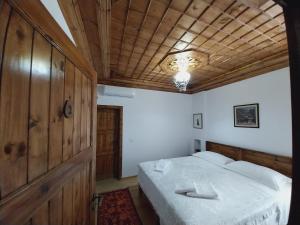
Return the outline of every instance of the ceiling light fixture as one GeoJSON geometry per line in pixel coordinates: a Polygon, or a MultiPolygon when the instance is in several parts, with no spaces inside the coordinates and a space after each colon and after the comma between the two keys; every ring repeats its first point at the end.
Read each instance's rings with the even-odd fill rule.
{"type": "Polygon", "coordinates": [[[186,90],[186,89],[190,79],[190,75],[191,76],[189,72],[185,71],[179,71],[174,77],[174,82],[176,86],[179,90],[181,92],[187,91],[186,90]]]}
{"type": "Polygon", "coordinates": [[[190,81],[191,77],[191,71],[193,74],[198,73],[199,69],[203,66],[208,65],[209,54],[193,49],[187,49],[183,51],[177,51],[168,53],[165,58],[161,61],[159,65],[163,72],[167,75],[173,75],[172,80],[181,93],[186,91],[190,81]]]}
{"type": "Polygon", "coordinates": [[[191,74],[187,71],[189,66],[189,61],[187,57],[185,56],[179,56],[181,57],[177,57],[177,63],[176,61],[179,70],[175,76],[174,77],[174,83],[179,90],[181,92],[187,91],[186,90],[187,86],[190,80],[191,74]]]}

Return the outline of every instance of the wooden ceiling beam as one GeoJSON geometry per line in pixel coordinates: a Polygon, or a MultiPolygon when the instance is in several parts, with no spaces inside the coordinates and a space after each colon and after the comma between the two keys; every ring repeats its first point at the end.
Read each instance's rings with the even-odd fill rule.
{"type": "MultiPolygon", "coordinates": [[[[133,73],[134,73],[138,66],[142,57],[148,48],[148,47],[152,40],[155,35],[159,29],[167,13],[170,8],[170,6],[173,1],[174,0],[169,0],[168,5],[165,11],[164,12],[162,17],[158,25],[157,25],[155,30],[148,41],[145,48],[144,47],[143,55],[142,53],[138,60],[138,61],[133,70],[131,74],[130,73],[130,77],[131,77],[133,73]]],[[[177,24],[179,20],[177,20],[176,23],[177,24]]],[[[162,44],[164,41],[161,42],[161,43],[162,44]]],[[[158,49],[160,48],[159,46],[158,49]]]]}
{"type": "Polygon", "coordinates": [[[121,45],[120,50],[118,55],[118,59],[117,61],[118,63],[117,68],[119,68],[120,64],[120,57],[122,52],[124,40],[125,40],[125,34],[128,21],[130,7],[131,5],[131,0],[127,0],[127,4],[126,17],[125,15],[126,19],[124,21],[122,36],[121,41],[121,45]]]}
{"type": "Polygon", "coordinates": [[[244,26],[249,28],[253,32],[255,32],[275,43],[276,43],[276,41],[272,39],[272,38],[260,31],[256,29],[247,23],[246,23],[242,21],[237,18],[236,18],[230,14],[226,12],[225,12],[216,6],[211,3],[210,3],[203,1],[204,3],[208,5],[213,9],[217,10],[218,12],[223,14],[225,16],[233,20],[234,20],[244,26]]]}
{"type": "MultiPolygon", "coordinates": [[[[210,41],[212,41],[217,44],[222,46],[223,47],[228,48],[230,50],[235,50],[234,48],[224,44],[217,40],[212,37],[211,39],[210,37],[210,41]]],[[[193,41],[194,40],[198,37],[200,36],[200,34],[195,32],[191,30],[188,31],[188,32],[193,34],[197,36],[189,43],[186,42],[181,40],[183,42],[188,43],[186,44],[191,44],[193,41]]],[[[213,27],[209,25],[207,25],[210,27],[213,27]]]]}
{"type": "Polygon", "coordinates": [[[172,81],[172,75],[164,73],[159,66],[159,59],[164,55],[176,49],[196,48],[200,50],[208,51],[211,56],[221,54],[220,57],[211,57],[208,69],[204,68],[199,74],[194,74],[190,87],[194,89],[199,84],[208,84],[204,89],[250,77],[262,72],[268,72],[272,69],[280,68],[285,65],[287,58],[282,58],[275,53],[286,49],[285,33],[280,31],[280,26],[284,28],[281,11],[273,3],[269,2],[264,6],[255,10],[243,6],[232,15],[231,11],[239,7],[238,0],[228,1],[221,11],[218,3],[201,1],[199,6],[193,0],[177,5],[170,4],[166,9],[167,2],[160,10],[160,21],[156,21],[141,40],[142,29],[148,24],[148,16],[154,8],[149,8],[149,2],[143,0],[143,6],[138,13],[135,28],[130,23],[134,10],[140,3],[134,2],[132,8],[126,11],[126,0],[115,6],[114,10],[121,10],[112,24],[115,28],[112,33],[119,38],[112,38],[112,66],[115,70],[111,72],[111,78],[104,81],[114,79],[114,84],[139,85],[144,86],[155,81],[155,86],[175,88],[172,81]],[[157,36],[166,20],[164,18],[169,16],[168,10],[172,10],[172,14],[176,15],[168,31],[157,36]],[[274,55],[273,61],[268,62],[262,61],[272,55],[274,55]],[[124,16],[130,12],[130,21],[126,22],[124,16]],[[229,18],[223,23],[217,23],[223,18],[229,18]],[[213,18],[209,18],[207,10],[212,13],[213,18]],[[152,42],[159,37],[159,43],[152,42]],[[249,64],[254,67],[249,68],[244,66],[249,64]],[[176,35],[176,40],[170,36],[176,35]],[[132,34],[127,32],[134,29],[132,34]],[[227,13],[233,16],[228,17],[227,13]]]}
{"type": "MultiPolygon", "coordinates": [[[[229,48],[233,43],[235,43],[236,40],[240,40],[246,44],[251,46],[251,48],[253,48],[257,49],[257,45],[252,44],[251,41],[252,41],[261,35],[258,35],[249,40],[248,41],[243,38],[244,37],[248,34],[252,32],[253,31],[250,31],[243,35],[239,37],[237,37],[233,34],[242,28],[244,26],[240,26],[231,33],[227,32],[227,36],[220,40],[220,42],[224,41],[226,38],[231,37],[237,38],[237,39],[232,41],[232,42],[228,44],[229,48]]],[[[205,43],[216,35],[220,32],[224,31],[226,27],[234,21],[235,20],[232,20],[227,23],[221,28],[210,37],[209,37],[207,41],[206,41],[197,47],[200,47],[205,44],[205,43]]],[[[235,18],[238,18],[249,9],[247,9],[238,14],[235,18]]],[[[251,18],[248,22],[250,22],[254,20],[258,16],[262,14],[260,14],[255,17],[251,18]]],[[[208,50],[208,51],[212,48],[210,48],[206,50],[208,50]]],[[[226,11],[227,10],[223,11],[226,12],[226,11]]],[[[264,42],[264,40],[261,41],[264,42]]],[[[268,22],[271,20],[267,21],[268,22]]]]}
{"type": "MultiPolygon", "coordinates": [[[[191,43],[197,38],[204,33],[207,29],[207,28],[212,27],[217,30],[211,37],[208,37],[206,41],[200,45],[199,44],[198,49],[205,43],[209,40],[211,41],[215,34],[219,32],[222,32],[229,33],[213,26],[213,23],[220,18],[221,14],[214,19],[214,20],[209,23],[207,23],[202,20],[201,19],[202,15],[209,9],[209,6],[207,6],[207,8],[197,17],[199,18],[193,18],[195,19],[194,21],[188,29],[186,29],[186,32],[178,39],[180,39],[185,35],[187,31],[191,32],[190,30],[194,25],[197,21],[201,21],[200,22],[205,24],[206,26],[203,30],[198,33],[196,37],[192,39],[191,43]]],[[[231,7],[234,3],[233,1],[233,3],[229,5],[225,11],[231,7]]],[[[171,50],[177,43],[174,43],[174,44],[170,49],[168,52],[168,54],[171,50]]],[[[158,64],[154,67],[153,67],[150,73],[158,66],[158,64]]],[[[221,42],[217,41],[218,44],[221,44],[221,42]]],[[[151,80],[155,79],[155,77],[154,76],[151,80]]],[[[230,48],[229,46],[226,46],[226,48],[230,48]]],[[[184,48],[184,49],[185,50],[187,47],[184,48]]],[[[189,16],[188,14],[187,16],[189,16]]],[[[229,49],[231,50],[233,49],[229,49]]],[[[186,13],[185,14],[186,16],[186,13]]]]}
{"type": "MultiPolygon", "coordinates": [[[[104,80],[106,81],[102,81],[99,84],[115,86],[119,86],[123,87],[134,88],[144,89],[151,90],[163,91],[167,92],[180,93],[177,89],[173,87],[174,88],[169,88],[164,86],[160,87],[148,85],[145,83],[143,84],[127,83],[110,80],[104,80]]],[[[191,92],[187,90],[188,91],[183,94],[191,94],[191,92]]]]}
{"type": "Polygon", "coordinates": [[[109,78],[110,74],[110,31],[111,11],[111,0],[96,0],[97,4],[96,5],[97,7],[96,12],[97,14],[98,32],[100,43],[99,42],[100,47],[101,55],[102,74],[104,78],[105,79],[109,78]]]}
{"type": "Polygon", "coordinates": [[[86,33],[88,44],[91,54],[93,62],[94,67],[97,72],[97,76],[99,80],[103,76],[101,51],[100,48],[100,42],[98,33],[98,29],[97,12],[96,0],[72,0],[78,4],[80,11],[82,19],[86,33]]]}
{"type": "MultiPolygon", "coordinates": [[[[111,39],[115,41],[119,41],[119,39],[115,37],[111,37],[111,39]]],[[[154,44],[160,45],[162,43],[159,43],[152,41],[153,45],[154,44]]],[[[148,40],[140,37],[140,40],[146,41],[148,40]]],[[[169,46],[162,44],[162,47],[169,47],[169,46]]],[[[187,43],[186,41],[185,43],[187,43]]],[[[114,48],[113,46],[112,48],[114,48]]]]}
{"type": "Polygon", "coordinates": [[[237,1],[249,7],[251,7],[257,9],[258,9],[267,2],[270,0],[239,0],[237,1]]]}
{"type": "Polygon", "coordinates": [[[147,82],[132,78],[124,78],[124,77],[120,75],[116,75],[110,79],[108,80],[112,80],[126,83],[143,84],[145,85],[145,84],[154,86],[161,87],[165,86],[166,88],[166,86],[170,88],[174,88],[175,90],[175,88],[172,84],[168,83],[163,84],[159,82],[151,81],[152,82],[147,82]]]}
{"type": "MultiPolygon", "coordinates": [[[[244,26],[242,25],[235,30],[231,33],[221,29],[217,27],[210,23],[208,23],[202,20],[199,17],[197,18],[187,14],[185,14],[185,15],[190,17],[207,26],[227,35],[228,35],[236,40],[239,40],[245,43],[249,43],[249,41],[243,39],[243,38],[235,36],[234,33],[240,29],[244,26]]],[[[239,17],[249,9],[250,8],[247,8],[239,14],[238,14],[237,18],[239,17]]],[[[226,26],[227,26],[235,20],[231,20],[226,26]]],[[[181,12],[173,8],[170,8],[175,11],[179,12],[181,12]]],[[[253,17],[249,22],[253,20],[255,18],[253,17]]],[[[280,23],[281,26],[284,23],[280,23]]],[[[197,37],[193,39],[194,41],[197,37]]],[[[270,22],[270,20],[266,21],[269,22],[270,22]]],[[[275,19],[274,17],[271,18],[275,19]]],[[[260,13],[259,15],[261,15],[260,13]]],[[[190,30],[189,32],[191,32],[190,30]]]]}
{"type": "MultiPolygon", "coordinates": [[[[266,41],[267,40],[264,40],[253,47],[252,45],[250,46],[246,49],[243,51],[241,51],[235,55],[237,56],[235,57],[239,57],[244,55],[248,53],[246,52],[250,49],[257,49],[257,51],[261,51],[265,49],[266,47],[262,49],[262,48],[259,47],[260,45],[266,41]]],[[[273,49],[275,50],[269,50],[273,53],[274,52],[276,52],[276,48],[273,49]]],[[[268,32],[273,29],[276,29],[276,27],[272,28],[271,29],[266,31],[267,32],[268,32]]],[[[277,46],[278,47],[280,43],[280,41],[278,41],[277,46]]],[[[235,42],[230,43],[228,44],[229,46],[235,42]]],[[[278,34],[274,36],[271,37],[273,38],[277,36],[278,34]]],[[[258,38],[256,37],[250,40],[255,40],[253,39],[258,38]]],[[[211,61],[212,64],[214,61],[211,61]]],[[[268,45],[270,46],[273,44],[268,45]]],[[[240,47],[243,45],[239,46],[240,47]]],[[[251,57],[250,55],[249,57],[251,57]]],[[[214,60],[216,61],[218,60],[214,60]]]]}
{"type": "Polygon", "coordinates": [[[89,48],[85,31],[82,19],[79,8],[77,3],[72,0],[58,0],[58,2],[64,17],[70,30],[72,35],[75,40],[76,46],[79,50],[91,64],[92,65],[93,65],[91,55],[89,48]]]}
{"type": "MultiPolygon", "coordinates": [[[[232,20],[228,23],[223,26],[222,29],[219,28],[215,26],[211,23],[209,24],[202,20],[199,20],[202,18],[193,18],[199,21],[201,23],[205,24],[207,27],[192,40],[191,42],[192,42],[202,34],[208,26],[209,28],[210,27],[217,30],[212,36],[207,39],[209,40],[210,42],[212,37],[213,38],[219,32],[226,34],[226,36],[218,42],[221,43],[227,38],[231,36],[234,40],[226,46],[228,47],[226,48],[230,48],[230,44],[231,45],[237,40],[239,40],[246,44],[250,45],[253,48],[257,48],[257,46],[252,44],[250,42],[259,36],[257,36],[248,41],[243,38],[245,35],[241,37],[238,37],[233,34],[243,27],[244,26],[241,26],[236,29],[232,32],[230,33],[223,29],[235,20],[232,20]]],[[[238,14],[236,18],[237,18],[244,14],[248,9],[248,8],[239,14],[238,14]]],[[[202,47],[200,46],[207,42],[205,42],[198,46],[198,47],[202,47]]],[[[253,20],[255,18],[252,18],[249,22],[253,20]]],[[[238,49],[235,49],[235,51],[238,51],[238,49]]],[[[270,20],[266,21],[269,22],[270,20]]]]}
{"type": "Polygon", "coordinates": [[[111,77],[110,79],[106,80],[102,80],[99,82],[100,84],[109,85],[116,85],[129,87],[146,88],[146,89],[159,90],[175,92],[179,92],[177,88],[173,85],[168,83],[152,82],[148,82],[142,81],[136,79],[130,78],[125,78],[119,75],[116,75],[116,77],[111,77]]]}
{"type": "MultiPolygon", "coordinates": [[[[277,20],[276,17],[278,16],[275,16],[275,17],[271,15],[271,14],[267,12],[268,10],[276,5],[276,3],[275,3],[269,7],[263,10],[259,8],[261,7],[259,7],[255,9],[261,12],[259,13],[262,13],[266,16],[271,20],[272,20],[278,23],[278,25],[281,25],[282,24],[281,21],[277,20]]],[[[267,2],[270,0],[264,0],[263,1],[267,2]]],[[[237,0],[239,1],[241,0],[237,0]]]]}
{"type": "MultiPolygon", "coordinates": [[[[171,33],[175,28],[180,20],[185,14],[188,9],[189,9],[193,2],[193,0],[191,0],[187,6],[185,8],[183,12],[180,12],[180,15],[177,19],[174,26],[170,30],[167,34],[162,41],[160,45],[156,50],[153,55],[148,62],[143,68],[141,74],[140,72],[137,78],[140,78],[154,57],[157,52],[158,52],[162,45],[171,33]]],[[[148,49],[149,44],[152,40],[156,31],[152,36],[147,45],[145,49],[146,52],[147,47],[148,49]]],[[[139,64],[139,61],[135,68],[136,69],[139,64]]],[[[171,46],[168,52],[173,48],[171,46]]],[[[181,37],[187,32],[185,30],[185,32],[181,37]]],[[[176,43],[173,44],[173,45],[174,46],[176,43]]]]}
{"type": "MultiPolygon", "coordinates": [[[[207,23],[201,19],[203,12],[201,15],[196,18],[190,16],[190,17],[194,19],[195,20],[191,27],[198,21],[201,23],[205,24],[206,27],[191,41],[191,43],[197,38],[205,32],[208,27],[209,29],[209,27],[214,29],[217,30],[212,36],[208,37],[206,41],[197,47],[199,48],[200,47],[208,41],[211,41],[214,36],[220,32],[226,34],[226,36],[218,43],[222,43],[222,41],[229,37],[231,37],[235,39],[235,41],[238,40],[240,40],[246,44],[251,45],[252,48],[256,48],[256,46],[247,41],[240,37],[236,37],[236,36],[232,34],[235,32],[230,33],[225,31],[224,28],[232,22],[233,20],[230,21],[221,28],[218,28],[213,25],[213,23],[222,15],[220,12],[219,16],[209,23],[207,23]]],[[[236,2],[234,2],[228,6],[227,9],[223,10],[226,12],[229,8],[230,10],[231,6],[236,2]]],[[[245,12],[247,10],[243,10],[236,18],[237,18],[245,12]]],[[[170,52],[172,48],[177,44],[175,43],[170,49],[168,53],[170,52]]],[[[157,64],[152,70],[151,72],[159,65],[157,64]]],[[[226,48],[230,47],[230,44],[234,43],[233,42],[228,45],[227,46],[226,48]]],[[[184,36],[186,32],[182,35],[182,37],[184,36]]],[[[188,16],[189,16],[185,13],[184,14],[188,16]]],[[[209,5],[207,9],[210,7],[209,5]]],[[[242,26],[238,28],[240,29],[242,26]]],[[[190,27],[189,29],[186,30],[190,30],[190,27]]],[[[175,10],[177,9],[172,9],[175,10]]]]}
{"type": "MultiPolygon", "coordinates": [[[[144,25],[149,12],[150,7],[153,0],[148,0],[148,2],[145,13],[144,14],[142,22],[139,27],[138,29],[138,33],[135,37],[135,39],[133,43],[135,43],[136,43],[140,35],[141,30],[144,25]]],[[[128,56],[127,59],[127,63],[126,63],[127,65],[125,71],[124,76],[126,76],[128,68],[128,65],[135,49],[135,46],[137,45],[134,44],[132,47],[130,54],[129,58],[128,56]]]]}
{"type": "MultiPolygon", "coordinates": [[[[258,36],[254,37],[248,41],[243,40],[243,38],[236,38],[244,42],[244,44],[248,44],[251,46],[248,48],[254,48],[258,50],[259,51],[262,49],[258,46],[265,41],[265,40],[255,45],[251,44],[250,42],[260,36],[259,34],[258,36]]],[[[232,34],[241,28],[243,26],[241,26],[235,30],[231,33],[229,33],[227,34],[232,37],[236,37],[232,34]]],[[[232,21],[227,24],[225,24],[225,26],[221,29],[217,29],[221,32],[223,32],[223,30],[226,26],[232,22],[232,21]]],[[[243,14],[247,9],[246,10],[240,13],[236,18],[237,18],[243,14]]],[[[208,38],[208,40],[211,40],[212,37],[218,33],[217,31],[215,34],[208,38]]],[[[226,36],[219,42],[223,43],[221,42],[226,39],[229,36],[226,36]]],[[[240,52],[239,51],[238,55],[243,55],[244,53],[244,51],[240,52]]],[[[231,44],[235,43],[235,41],[233,41],[227,45],[230,47],[231,44]]],[[[265,33],[269,32],[271,30],[277,28],[275,27],[268,30],[265,33]]],[[[256,18],[257,17],[253,17],[249,22],[256,18]]],[[[199,47],[205,43],[207,42],[203,42],[199,47]]],[[[272,52],[276,51],[276,49],[275,48],[272,52]]],[[[212,27],[212,26],[210,23],[209,25],[212,27]]],[[[270,20],[266,21],[269,22],[270,20]]],[[[210,50],[210,49],[211,48],[207,49],[210,50]]],[[[265,24],[264,22],[263,24],[265,24]]],[[[225,11],[226,13],[226,10],[225,11]]],[[[212,61],[211,62],[212,64],[212,61]]]]}

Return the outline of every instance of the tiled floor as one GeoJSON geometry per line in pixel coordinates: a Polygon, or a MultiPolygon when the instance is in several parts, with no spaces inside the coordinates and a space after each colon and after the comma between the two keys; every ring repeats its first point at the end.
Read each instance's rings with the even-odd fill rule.
{"type": "Polygon", "coordinates": [[[138,188],[138,184],[137,177],[128,177],[130,178],[125,178],[120,180],[116,179],[107,179],[99,181],[97,181],[97,191],[98,193],[102,193],[120,189],[129,188],[133,200],[139,215],[142,221],[143,225],[157,225],[157,218],[154,211],[152,209],[150,205],[144,196],[139,192],[138,188]]]}

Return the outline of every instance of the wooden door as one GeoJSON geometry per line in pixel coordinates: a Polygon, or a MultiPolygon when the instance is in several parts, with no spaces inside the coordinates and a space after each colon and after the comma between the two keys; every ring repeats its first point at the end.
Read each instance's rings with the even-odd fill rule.
{"type": "Polygon", "coordinates": [[[98,106],[97,111],[97,143],[96,166],[96,175],[97,179],[111,178],[115,177],[120,178],[121,174],[121,126],[122,108],[114,106],[98,106]]]}
{"type": "Polygon", "coordinates": [[[84,62],[73,46],[39,1],[0,1],[0,110],[0,225],[20,225],[24,224],[39,225],[81,225],[95,224],[95,213],[91,209],[91,202],[95,187],[95,157],[96,121],[96,74],[84,62]],[[66,110],[66,102],[71,106],[72,113],[68,114],[66,110]]]}

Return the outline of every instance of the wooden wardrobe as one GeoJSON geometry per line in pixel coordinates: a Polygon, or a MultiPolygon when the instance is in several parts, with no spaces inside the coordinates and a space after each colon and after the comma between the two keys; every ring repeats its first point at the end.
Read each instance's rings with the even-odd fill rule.
{"type": "Polygon", "coordinates": [[[95,190],[96,96],[96,74],[92,67],[88,64],[47,11],[39,0],[0,0],[0,146],[0,225],[50,225],[95,224],[95,213],[92,209],[91,204],[95,190]]]}

